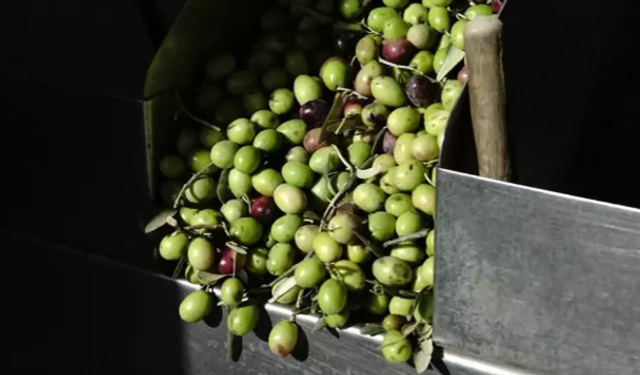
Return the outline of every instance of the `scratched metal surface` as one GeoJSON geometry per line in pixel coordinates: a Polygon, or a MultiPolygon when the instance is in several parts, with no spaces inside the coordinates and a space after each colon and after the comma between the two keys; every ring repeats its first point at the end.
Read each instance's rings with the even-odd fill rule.
{"type": "MultiPolygon", "coordinates": [[[[434,322],[436,342],[446,348],[487,360],[550,374],[575,375],[600,374],[640,374],[640,210],[617,206],[485,179],[441,168],[438,177],[438,208],[438,225],[436,271],[436,308],[434,322]]],[[[450,366],[451,374],[456,374],[454,367],[450,366]]]]}

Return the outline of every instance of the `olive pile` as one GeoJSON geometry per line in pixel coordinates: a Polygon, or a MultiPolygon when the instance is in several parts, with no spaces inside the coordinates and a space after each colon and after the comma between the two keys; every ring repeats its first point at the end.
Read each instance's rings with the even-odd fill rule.
{"type": "Polygon", "coordinates": [[[178,268],[190,282],[203,286],[186,297],[178,309],[184,322],[200,322],[215,305],[211,286],[219,282],[221,304],[228,308],[228,328],[233,335],[246,335],[257,325],[259,305],[269,301],[292,306],[294,318],[277,323],[270,333],[269,346],[274,355],[286,356],[295,348],[298,335],[295,314],[321,314],[320,327],[339,328],[351,323],[364,323],[364,334],[384,334],[382,353],[389,362],[400,363],[412,359],[420,372],[428,366],[431,350],[431,335],[436,167],[449,115],[460,94],[467,75],[465,68],[450,67],[439,82],[436,78],[453,48],[464,51],[464,23],[478,16],[491,16],[501,3],[481,1],[477,4],[448,0],[385,0],[381,2],[362,0],[317,1],[295,0],[280,2],[261,16],[262,37],[243,64],[230,53],[216,52],[209,57],[204,66],[205,85],[196,90],[189,110],[183,107],[186,123],[177,138],[176,154],[164,156],[158,166],[165,179],[161,195],[174,210],[164,211],[162,220],[176,229],[160,242],[159,255],[166,260],[179,261],[178,268]]]}

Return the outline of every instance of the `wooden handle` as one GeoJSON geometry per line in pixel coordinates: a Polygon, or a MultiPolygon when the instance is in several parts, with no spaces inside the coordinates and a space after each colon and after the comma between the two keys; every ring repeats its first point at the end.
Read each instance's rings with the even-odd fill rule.
{"type": "Polygon", "coordinates": [[[510,170],[506,143],[505,106],[505,93],[502,60],[502,23],[497,17],[479,17],[467,23],[465,27],[465,41],[466,63],[469,75],[468,81],[471,112],[480,176],[507,181],[510,177],[510,170]]]}

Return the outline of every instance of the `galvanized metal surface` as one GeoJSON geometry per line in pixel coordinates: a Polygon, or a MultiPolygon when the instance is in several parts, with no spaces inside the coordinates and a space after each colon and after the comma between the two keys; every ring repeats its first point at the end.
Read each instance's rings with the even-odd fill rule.
{"type": "MultiPolygon", "coordinates": [[[[436,342],[445,348],[491,361],[546,373],[570,375],[605,374],[627,375],[640,373],[640,210],[489,180],[441,168],[438,175],[438,221],[436,264],[436,306],[434,322],[436,342]]],[[[450,373],[456,374],[453,365],[450,373]]]]}

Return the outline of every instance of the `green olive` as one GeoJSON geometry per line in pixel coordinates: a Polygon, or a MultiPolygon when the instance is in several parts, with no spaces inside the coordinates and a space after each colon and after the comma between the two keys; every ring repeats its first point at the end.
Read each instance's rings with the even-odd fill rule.
{"type": "Polygon", "coordinates": [[[363,122],[367,127],[376,129],[386,125],[387,119],[389,115],[389,110],[383,105],[379,103],[375,102],[370,104],[369,104],[364,107],[361,116],[363,122]]]}
{"type": "Polygon", "coordinates": [[[408,361],[412,357],[413,349],[411,344],[408,339],[404,338],[403,334],[398,331],[390,331],[385,334],[382,344],[382,352],[386,360],[392,363],[402,363],[408,361]]]}
{"type": "Polygon", "coordinates": [[[449,49],[448,48],[444,48],[442,49],[438,49],[434,55],[433,64],[434,71],[438,74],[448,54],[449,49]]]}
{"type": "Polygon", "coordinates": [[[181,207],[179,212],[180,216],[184,223],[188,224],[189,225],[193,225],[192,222],[193,217],[198,210],[193,208],[183,207],[181,207]]]}
{"type": "Polygon", "coordinates": [[[269,107],[272,112],[278,115],[282,115],[290,111],[293,107],[295,98],[293,92],[286,88],[279,88],[272,92],[270,96],[269,103],[269,107]]]}
{"type": "Polygon", "coordinates": [[[399,296],[395,296],[391,298],[389,306],[389,310],[390,314],[402,316],[406,316],[410,315],[415,299],[404,298],[399,296]]]}
{"type": "Polygon", "coordinates": [[[253,141],[253,145],[255,148],[268,153],[278,151],[282,143],[282,139],[281,134],[274,129],[266,129],[259,132],[253,141]]]}
{"type": "Polygon", "coordinates": [[[234,168],[244,173],[250,174],[254,172],[259,166],[261,162],[261,155],[260,150],[252,146],[244,146],[235,154],[234,159],[234,168]]]}
{"type": "Polygon", "coordinates": [[[418,232],[426,227],[425,219],[420,215],[414,212],[408,211],[399,216],[395,224],[395,228],[398,236],[401,237],[409,234],[418,232]]]}
{"type": "Polygon", "coordinates": [[[310,258],[302,261],[294,271],[294,275],[297,285],[303,288],[313,288],[320,284],[326,278],[326,270],[324,265],[318,258],[310,258]]]}
{"type": "Polygon", "coordinates": [[[361,167],[364,163],[369,157],[371,153],[371,146],[365,142],[359,141],[360,142],[355,142],[351,144],[348,148],[348,154],[349,160],[351,164],[357,167],[361,167]]]}
{"type": "MultiPolygon", "coordinates": [[[[437,32],[426,24],[416,24],[409,29],[407,33],[407,40],[415,47],[419,50],[425,50],[430,49],[434,45],[437,40],[438,36],[437,32]]],[[[431,54],[431,60],[433,60],[433,54],[431,54]]],[[[432,71],[433,69],[428,70],[432,71]]]]}
{"type": "Polygon", "coordinates": [[[434,103],[429,106],[425,109],[426,108],[419,108],[418,110],[423,116],[425,120],[433,114],[439,111],[444,110],[444,106],[440,103],[434,103]]]}
{"type": "Polygon", "coordinates": [[[268,51],[264,50],[257,50],[252,53],[247,60],[247,66],[251,69],[257,71],[262,71],[267,69],[271,67],[276,63],[276,59],[273,54],[268,51]]]}
{"type": "Polygon", "coordinates": [[[425,253],[424,249],[417,246],[413,242],[409,241],[394,246],[389,254],[394,258],[402,260],[406,262],[414,264],[419,263],[424,259],[425,253]]]}
{"type": "Polygon", "coordinates": [[[253,330],[258,322],[259,314],[259,310],[257,305],[248,305],[235,308],[229,313],[227,320],[227,325],[232,334],[238,336],[244,336],[253,330]]]}
{"type": "Polygon", "coordinates": [[[255,88],[259,79],[259,77],[257,73],[253,71],[234,71],[229,75],[227,79],[227,83],[226,87],[229,92],[236,95],[241,95],[245,94],[255,88]]]}
{"type": "Polygon", "coordinates": [[[341,258],[343,250],[341,245],[333,239],[331,237],[327,232],[319,232],[315,237],[313,241],[313,248],[317,258],[326,263],[336,262],[335,261],[341,258]]]}
{"type": "Polygon", "coordinates": [[[381,315],[387,313],[390,299],[386,294],[371,294],[368,299],[366,308],[368,312],[374,315],[381,315]]]}
{"type": "Polygon", "coordinates": [[[401,193],[396,193],[387,198],[385,205],[385,211],[397,217],[399,217],[403,214],[407,212],[415,212],[415,208],[413,206],[411,197],[409,195],[401,193]]]}
{"type": "Polygon", "coordinates": [[[369,62],[362,67],[356,76],[354,83],[354,87],[356,91],[363,96],[372,97],[372,83],[375,78],[382,76],[384,71],[382,67],[379,62],[374,60],[369,62]]]}
{"type": "Polygon", "coordinates": [[[414,160],[412,153],[412,147],[413,141],[418,137],[413,133],[407,133],[400,135],[396,141],[394,148],[394,158],[395,162],[399,165],[407,161],[414,160]]]}
{"type": "Polygon", "coordinates": [[[441,96],[443,105],[446,110],[451,111],[455,105],[461,93],[463,88],[463,84],[456,79],[452,79],[454,80],[449,80],[444,84],[441,96]]]}
{"type": "Polygon", "coordinates": [[[369,220],[368,225],[369,231],[373,239],[382,242],[391,239],[395,234],[395,230],[396,218],[392,215],[386,212],[377,212],[369,216],[369,220]]]}
{"type": "Polygon", "coordinates": [[[187,295],[181,303],[179,309],[179,313],[182,320],[189,323],[194,323],[198,322],[208,315],[213,306],[213,297],[204,291],[198,290],[187,295]]]}
{"type": "Polygon", "coordinates": [[[329,182],[323,175],[311,189],[311,206],[315,209],[324,211],[326,208],[332,197],[332,196],[329,190],[329,182]]]}
{"type": "Polygon", "coordinates": [[[361,0],[340,0],[339,5],[339,10],[341,15],[346,19],[353,19],[359,16],[362,12],[364,8],[361,0]]]}
{"type": "MultiPolygon", "coordinates": [[[[452,2],[454,0],[427,0],[430,2],[431,6],[444,7],[449,6],[452,2]]],[[[424,3],[425,0],[423,0],[424,3]]],[[[481,1],[483,0],[479,0],[481,1]]]]}
{"type": "Polygon", "coordinates": [[[272,247],[269,251],[268,257],[266,265],[267,269],[269,273],[275,276],[279,276],[281,275],[292,267],[294,261],[295,253],[294,249],[291,245],[283,243],[278,243],[272,247]]]}
{"type": "Polygon", "coordinates": [[[400,18],[395,18],[395,17],[387,20],[384,25],[383,29],[383,33],[385,40],[405,39],[407,35],[409,29],[411,25],[400,18]]]}
{"type": "Polygon", "coordinates": [[[339,313],[335,314],[330,314],[324,315],[324,320],[328,327],[336,329],[344,327],[348,321],[350,316],[350,309],[346,308],[339,313]]]}
{"type": "Polygon", "coordinates": [[[259,126],[259,127],[267,129],[275,129],[280,123],[278,116],[274,113],[268,110],[261,110],[254,113],[251,117],[251,121],[259,126]]]}
{"type": "Polygon", "coordinates": [[[355,54],[360,64],[364,66],[368,63],[377,59],[379,55],[379,44],[376,39],[371,35],[367,35],[359,40],[356,46],[355,54]]]}
{"type": "Polygon", "coordinates": [[[299,51],[290,51],[285,58],[285,68],[293,77],[297,77],[308,73],[309,69],[308,63],[306,57],[303,52],[299,51]]]}
{"type": "Polygon", "coordinates": [[[414,56],[409,65],[412,68],[424,74],[428,74],[434,72],[433,66],[434,54],[428,51],[420,51],[414,56]]]}
{"type": "Polygon", "coordinates": [[[331,182],[332,186],[335,186],[335,190],[338,191],[342,190],[349,182],[350,181],[352,177],[350,173],[345,171],[343,171],[338,173],[338,174],[331,177],[331,182]]]}
{"type": "Polygon", "coordinates": [[[434,6],[429,10],[428,19],[430,27],[441,33],[443,33],[450,28],[450,17],[448,12],[446,8],[442,7],[434,6]]]}
{"type": "Polygon", "coordinates": [[[186,172],[186,167],[184,162],[179,156],[175,155],[168,155],[161,159],[159,166],[161,173],[165,176],[169,178],[178,178],[186,172]]]}
{"type": "Polygon", "coordinates": [[[303,120],[298,119],[294,119],[286,122],[277,127],[277,131],[284,136],[284,141],[291,145],[298,145],[302,144],[307,131],[306,125],[303,120]]]}
{"type": "Polygon", "coordinates": [[[413,275],[413,271],[407,263],[403,261],[390,256],[386,256],[378,259],[373,264],[372,271],[375,278],[382,284],[390,286],[404,286],[411,282],[413,275]]]}
{"type": "Polygon", "coordinates": [[[275,325],[270,332],[268,342],[269,348],[272,353],[280,357],[288,356],[294,349],[297,343],[298,337],[298,328],[294,323],[289,320],[283,320],[275,325]]]}
{"type": "Polygon", "coordinates": [[[367,262],[369,258],[369,252],[363,245],[357,244],[348,244],[347,247],[347,255],[349,260],[355,263],[360,264],[367,262]]]}
{"type": "Polygon", "coordinates": [[[439,136],[444,133],[450,116],[450,112],[446,110],[442,110],[436,112],[425,118],[424,126],[428,134],[435,136],[439,136]]]}
{"type": "Polygon", "coordinates": [[[370,183],[365,183],[357,186],[353,193],[353,199],[355,204],[363,210],[367,212],[372,213],[380,210],[384,207],[384,203],[386,199],[385,193],[377,186],[370,183]]]}
{"type": "Polygon", "coordinates": [[[245,289],[241,281],[238,278],[232,277],[226,280],[222,285],[220,291],[220,300],[227,306],[231,307],[235,307],[241,303],[245,289]]]}
{"type": "Polygon", "coordinates": [[[235,70],[236,64],[236,60],[231,54],[225,53],[221,53],[212,56],[208,58],[205,64],[205,76],[208,81],[212,82],[216,82],[221,80],[227,76],[235,70]]]}
{"type": "Polygon", "coordinates": [[[374,31],[379,33],[383,32],[384,25],[388,19],[393,18],[400,18],[400,15],[394,10],[390,8],[386,7],[380,7],[372,10],[370,12],[367,19],[367,25],[374,31]]]}
{"type": "Polygon", "coordinates": [[[252,114],[261,110],[266,110],[268,107],[268,103],[266,95],[262,92],[258,90],[251,90],[243,95],[243,104],[246,114],[252,114]]]}
{"type": "MultiPolygon", "coordinates": [[[[276,302],[280,304],[287,305],[294,303],[297,299],[299,293],[302,288],[296,285],[293,287],[288,291],[277,299],[276,302]]],[[[272,294],[273,294],[281,283],[286,280],[281,280],[274,285],[272,289],[272,294]]]]}
{"type": "Polygon", "coordinates": [[[464,51],[465,46],[464,45],[464,32],[465,26],[467,22],[466,20],[460,20],[455,23],[451,29],[451,43],[459,49],[464,51]]]}
{"type": "Polygon", "coordinates": [[[425,281],[428,286],[433,286],[434,284],[434,257],[429,257],[423,264],[421,268],[421,275],[425,281]]]}
{"type": "Polygon", "coordinates": [[[199,271],[195,270],[194,268],[189,265],[189,266],[186,267],[185,272],[185,278],[191,283],[195,285],[199,285],[200,283],[198,276],[199,271]]]}
{"type": "Polygon", "coordinates": [[[231,97],[221,102],[215,112],[215,124],[227,125],[236,119],[244,116],[245,114],[244,105],[241,97],[231,97]]]}
{"type": "Polygon", "coordinates": [[[486,4],[478,4],[473,6],[472,6],[467,9],[464,14],[467,20],[472,20],[478,17],[485,16],[489,16],[493,15],[493,10],[491,6],[486,4]]]}
{"type": "Polygon", "coordinates": [[[302,212],[305,208],[307,204],[306,194],[299,188],[295,186],[287,184],[281,184],[276,189],[274,193],[274,199],[278,208],[285,213],[294,214],[302,212]]]}
{"type": "Polygon", "coordinates": [[[187,253],[189,264],[196,270],[200,271],[200,270],[204,271],[209,269],[213,266],[215,259],[215,250],[212,244],[206,239],[202,237],[197,237],[190,242],[187,253]]]}
{"type": "Polygon", "coordinates": [[[383,2],[387,7],[397,9],[402,9],[406,7],[409,2],[409,0],[383,0],[383,2]]]}
{"type": "Polygon", "coordinates": [[[265,36],[261,42],[262,46],[268,51],[276,54],[280,54],[286,50],[290,40],[287,35],[280,33],[269,34],[269,35],[265,36]]]}
{"type": "Polygon", "coordinates": [[[217,184],[212,178],[204,176],[199,176],[185,191],[185,196],[188,201],[195,204],[203,204],[208,202],[217,197],[216,190],[217,184]]]}
{"type": "Polygon", "coordinates": [[[228,181],[229,187],[233,195],[237,198],[242,197],[250,192],[252,187],[252,179],[250,175],[240,171],[234,168],[230,172],[228,177],[228,181]]]}
{"type": "Polygon", "coordinates": [[[401,191],[396,187],[395,180],[395,172],[398,167],[393,167],[385,174],[383,176],[380,180],[380,187],[386,194],[390,195],[395,194],[401,191]]]}
{"type": "Polygon", "coordinates": [[[305,75],[300,75],[295,79],[294,84],[294,90],[295,98],[301,106],[310,101],[320,99],[322,98],[322,88],[319,82],[316,78],[305,75]]]}
{"type": "Polygon", "coordinates": [[[159,248],[159,252],[161,257],[166,260],[178,260],[187,249],[188,243],[188,238],[183,232],[177,231],[164,237],[160,243],[159,248]]]}
{"type": "Polygon", "coordinates": [[[403,15],[403,19],[408,23],[412,25],[422,24],[428,21],[428,9],[422,5],[414,3],[409,5],[404,11],[403,15]]]}
{"type": "Polygon", "coordinates": [[[396,187],[402,191],[412,191],[422,183],[425,179],[424,175],[425,171],[422,163],[415,160],[409,160],[399,165],[396,171],[395,176],[396,187]]]}
{"type": "Polygon", "coordinates": [[[249,211],[246,203],[238,199],[230,199],[224,204],[220,207],[220,211],[224,217],[230,224],[242,217],[248,215],[249,211]]]}
{"type": "Polygon", "coordinates": [[[204,209],[198,211],[192,216],[191,225],[197,226],[198,225],[219,225],[222,221],[222,214],[214,209],[204,209]]]}
{"type": "Polygon", "coordinates": [[[303,146],[295,146],[290,149],[287,154],[285,158],[288,162],[296,162],[307,163],[307,162],[309,158],[307,153],[303,146]]]}
{"type": "Polygon", "coordinates": [[[211,117],[214,111],[216,106],[220,104],[221,101],[225,94],[223,88],[219,85],[210,84],[206,83],[201,89],[197,90],[196,96],[195,98],[194,109],[196,113],[202,116],[211,117]]]}
{"type": "Polygon", "coordinates": [[[212,148],[210,154],[210,158],[213,163],[219,168],[224,169],[232,167],[234,163],[234,159],[235,155],[239,148],[238,144],[228,140],[224,140],[215,144],[212,148]]]}
{"type": "Polygon", "coordinates": [[[430,185],[426,184],[421,184],[413,190],[412,195],[412,201],[414,206],[419,210],[429,215],[434,215],[436,206],[435,196],[436,192],[434,187],[430,185]]]}
{"type": "Polygon", "coordinates": [[[431,257],[435,254],[435,229],[429,232],[426,239],[427,253],[427,255],[431,257]]]}
{"type": "Polygon", "coordinates": [[[180,155],[184,156],[188,156],[198,149],[198,135],[193,129],[189,128],[184,128],[180,133],[177,140],[176,145],[177,150],[180,155]]]}
{"type": "Polygon", "coordinates": [[[332,91],[336,91],[338,87],[345,88],[348,84],[348,64],[341,58],[333,57],[326,60],[323,64],[320,70],[320,77],[327,88],[332,91]]]}
{"type": "Polygon", "coordinates": [[[231,141],[241,145],[250,144],[253,140],[256,134],[255,125],[249,120],[245,118],[235,119],[228,127],[227,130],[227,138],[231,141]]]}
{"type": "Polygon", "coordinates": [[[272,225],[271,228],[271,234],[276,241],[283,243],[289,243],[294,239],[296,231],[302,226],[303,222],[301,217],[297,215],[287,214],[277,219],[272,225]]]}
{"type": "Polygon", "coordinates": [[[434,299],[432,293],[425,293],[418,299],[416,308],[414,310],[413,316],[417,322],[422,323],[432,324],[432,318],[434,310],[434,299]]]}
{"type": "Polygon", "coordinates": [[[299,162],[286,162],[282,169],[282,175],[286,183],[302,188],[308,188],[312,186],[314,181],[314,176],[313,172],[307,164],[299,162]]]}
{"type": "Polygon", "coordinates": [[[190,167],[193,172],[201,172],[205,174],[209,174],[214,173],[217,169],[215,165],[210,165],[212,162],[210,156],[210,152],[206,150],[198,150],[189,156],[189,163],[190,167]]]}
{"type": "Polygon", "coordinates": [[[264,169],[254,174],[251,178],[251,183],[254,189],[261,194],[267,196],[273,196],[277,187],[284,183],[283,179],[280,173],[273,169],[264,169]]]}
{"type": "Polygon", "coordinates": [[[375,100],[388,107],[401,107],[405,102],[406,98],[403,90],[396,80],[391,77],[381,76],[373,79],[371,83],[371,92],[375,100]]]}
{"type": "Polygon", "coordinates": [[[314,152],[311,157],[309,161],[309,166],[315,173],[322,174],[326,171],[330,172],[336,170],[340,165],[340,161],[337,152],[334,148],[330,146],[326,146],[319,149],[314,152]]]}
{"type": "Polygon", "coordinates": [[[268,91],[272,91],[278,88],[281,88],[289,86],[289,77],[286,69],[279,67],[274,67],[265,71],[262,76],[262,83],[264,88],[268,91]]]}
{"type": "Polygon", "coordinates": [[[360,221],[356,216],[346,213],[338,213],[328,223],[327,229],[332,239],[341,244],[346,244],[354,242],[357,238],[355,234],[360,228],[360,221]]]}
{"type": "Polygon", "coordinates": [[[219,142],[225,139],[225,135],[221,132],[222,131],[207,127],[202,127],[199,137],[200,141],[203,145],[209,149],[219,142]]]}
{"type": "Polygon", "coordinates": [[[319,231],[319,227],[316,225],[306,225],[299,228],[296,232],[294,240],[297,247],[304,253],[309,253],[313,248],[313,241],[316,235],[319,231]]]}
{"type": "Polygon", "coordinates": [[[336,314],[342,311],[346,305],[347,299],[347,290],[345,286],[337,280],[329,279],[324,282],[320,288],[318,294],[318,304],[323,313],[328,314],[336,314]]]}
{"type": "Polygon", "coordinates": [[[257,248],[252,248],[247,252],[247,256],[245,268],[249,274],[259,276],[266,275],[267,271],[266,265],[268,257],[268,249],[261,247],[257,248]]]}
{"type": "Polygon", "coordinates": [[[229,232],[232,238],[238,242],[243,245],[253,245],[257,243],[262,237],[263,233],[263,229],[261,224],[254,219],[250,217],[247,217],[236,220],[230,227],[229,232]]]}
{"type": "Polygon", "coordinates": [[[424,134],[419,136],[414,139],[411,145],[411,153],[414,158],[419,161],[424,162],[430,161],[436,159],[439,155],[439,147],[437,141],[437,137],[428,134],[424,134]]]}
{"type": "Polygon", "coordinates": [[[384,172],[389,172],[391,169],[397,165],[393,156],[388,154],[381,154],[376,157],[373,163],[373,167],[379,167],[381,172],[386,173],[384,172]]]}
{"type": "Polygon", "coordinates": [[[404,324],[406,324],[407,320],[404,316],[391,314],[386,316],[383,320],[382,324],[385,331],[387,331],[400,330],[404,324]]]}
{"type": "Polygon", "coordinates": [[[387,123],[388,128],[391,133],[396,136],[416,131],[419,126],[420,120],[420,114],[414,109],[410,107],[403,107],[395,109],[389,116],[387,123]]]}

